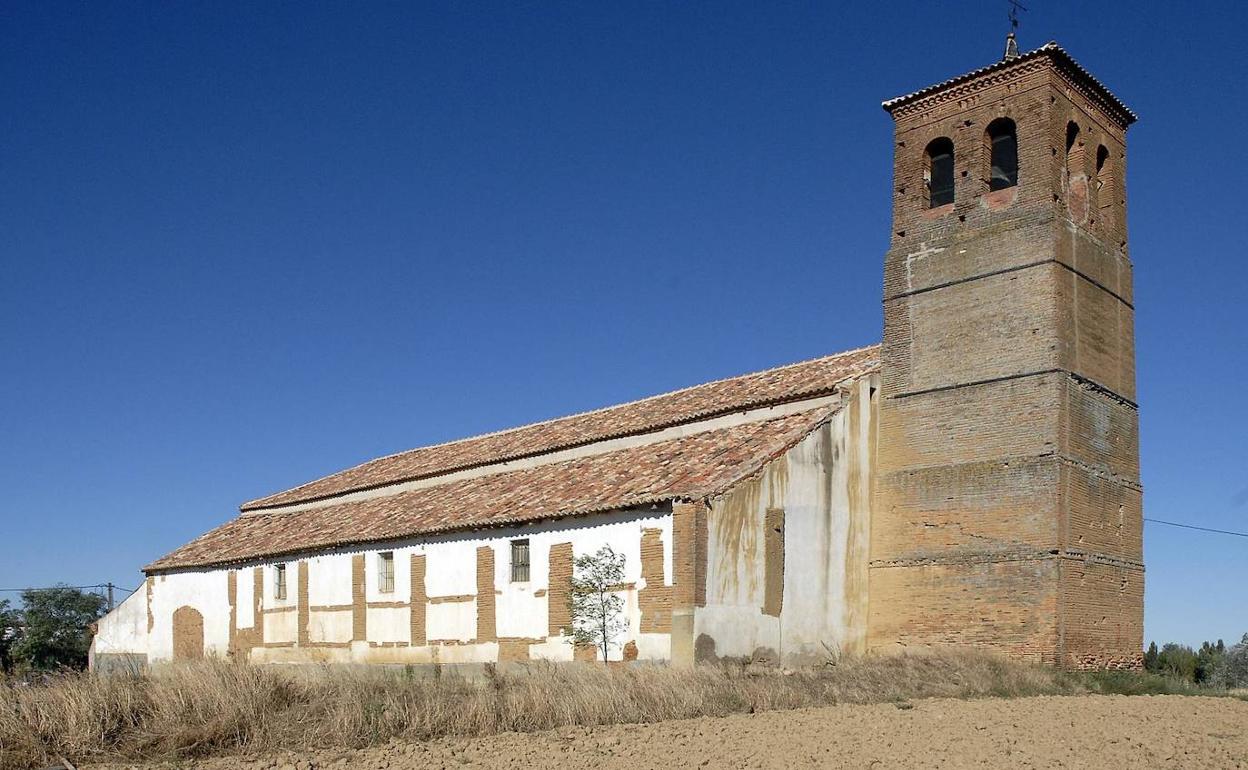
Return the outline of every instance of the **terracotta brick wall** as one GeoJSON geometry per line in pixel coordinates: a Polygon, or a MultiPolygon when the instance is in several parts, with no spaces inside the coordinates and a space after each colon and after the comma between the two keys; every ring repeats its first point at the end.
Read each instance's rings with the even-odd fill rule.
{"type": "Polygon", "coordinates": [[[298,606],[297,613],[297,642],[299,646],[304,647],[309,645],[310,608],[309,603],[309,566],[306,560],[298,561],[296,593],[298,606]]]}
{"type": "Polygon", "coordinates": [[[476,549],[476,585],[477,589],[476,600],[477,624],[476,642],[496,641],[496,599],[494,577],[494,549],[490,546],[481,546],[476,549]]]}
{"type": "Polygon", "coordinates": [[[252,628],[239,628],[238,623],[239,596],[238,589],[239,573],[233,570],[228,571],[227,584],[227,591],[230,604],[228,647],[228,655],[241,657],[244,661],[249,659],[252,649],[263,645],[263,614],[262,610],[263,584],[263,569],[258,567],[244,574],[244,579],[250,579],[253,585],[252,598],[252,628]]]}
{"type": "Polygon", "coordinates": [[[427,644],[427,627],[426,623],[428,599],[425,582],[426,570],[426,557],[422,554],[412,554],[410,560],[410,645],[421,646],[427,644]]]}
{"type": "Polygon", "coordinates": [[[1143,572],[1133,565],[1122,565],[1107,561],[1066,558],[1060,561],[1061,581],[1061,604],[1063,665],[1073,668],[1138,668],[1142,666],[1143,572]]]}
{"type": "Polygon", "coordinates": [[[692,666],[695,659],[694,636],[694,613],[696,607],[706,605],[707,530],[707,507],[704,501],[683,502],[673,503],[673,570],[671,638],[671,658],[674,666],[692,666]]]}
{"type": "Polygon", "coordinates": [[[871,574],[872,640],[876,649],[885,652],[911,648],[972,645],[994,649],[1014,656],[1049,663],[1058,663],[1058,565],[1055,556],[1035,554],[1031,558],[967,560],[874,569],[871,574]]]}
{"type": "Polygon", "coordinates": [[[539,642],[543,640],[515,638],[500,639],[498,641],[499,648],[498,655],[498,662],[515,662],[530,660],[529,648],[531,644],[539,642]]]}
{"type": "Polygon", "coordinates": [[[640,633],[668,633],[671,629],[672,587],[667,585],[664,567],[664,546],[661,529],[645,528],[642,533],[640,545],[641,573],[646,585],[638,593],[638,601],[641,612],[640,633]]]}
{"type": "Polygon", "coordinates": [[[145,589],[147,620],[147,631],[150,635],[154,628],[155,620],[152,608],[153,593],[155,582],[155,578],[149,575],[145,580],[145,589]]]}
{"type": "Polygon", "coordinates": [[[365,554],[356,554],[352,558],[352,641],[367,641],[367,616],[365,554]]]}
{"type": "Polygon", "coordinates": [[[204,655],[204,621],[201,613],[195,608],[188,606],[181,606],[172,613],[172,656],[175,661],[200,660],[204,655]]]}
{"type": "Polygon", "coordinates": [[[895,111],[894,227],[885,266],[885,319],[877,473],[871,542],[869,645],[877,649],[919,645],[972,644],[1070,666],[1133,661],[1142,647],[1142,534],[1130,260],[1126,255],[1125,200],[1120,183],[1112,185],[1104,200],[1086,204],[1097,146],[1105,145],[1118,181],[1126,161],[1123,117],[1103,107],[1078,79],[1043,55],[926,97],[895,111]],[[986,126],[1002,115],[1016,121],[1019,152],[1019,185],[994,192],[987,189],[986,126]],[[955,202],[930,209],[923,174],[927,142],[942,136],[954,140],[955,202]],[[1088,150],[1067,169],[1066,124],[1077,121],[1088,150]]]}
{"type": "Polygon", "coordinates": [[[685,503],[674,503],[673,508],[673,609],[690,610],[696,606],[704,606],[706,601],[707,523],[707,509],[704,500],[685,503]]]}
{"type": "Polygon", "coordinates": [[[548,604],[548,633],[552,636],[557,636],[565,629],[571,630],[570,602],[571,590],[571,582],[573,575],[573,551],[571,543],[556,543],[549,548],[549,572],[547,598],[548,604]]]}

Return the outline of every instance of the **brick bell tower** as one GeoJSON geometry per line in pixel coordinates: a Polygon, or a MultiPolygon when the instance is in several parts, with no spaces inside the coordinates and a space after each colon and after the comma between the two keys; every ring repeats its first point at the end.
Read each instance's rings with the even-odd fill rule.
{"type": "Polygon", "coordinates": [[[1002,61],[883,104],[895,122],[893,230],[885,265],[885,319],[878,465],[870,563],[869,647],[876,650],[969,644],[1068,667],[1139,666],[1143,631],[1142,497],[1139,475],[1132,283],[1125,224],[1125,132],[1136,116],[1054,42],[1020,55],[1010,35],[1002,61]]]}

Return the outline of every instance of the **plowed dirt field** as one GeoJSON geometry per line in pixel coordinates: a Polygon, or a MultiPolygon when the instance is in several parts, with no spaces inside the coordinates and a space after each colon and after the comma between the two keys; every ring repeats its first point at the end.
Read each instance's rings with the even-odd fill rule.
{"type": "Polygon", "coordinates": [[[903,704],[855,705],[634,725],[562,729],[550,732],[436,740],[424,743],[398,743],[357,751],[326,751],[206,760],[176,765],[207,770],[280,768],[384,768],[395,770],[434,768],[628,768],[1071,768],[1218,768],[1248,768],[1248,702],[1228,698],[1084,696],[1026,698],[1007,700],[919,700],[903,704]]]}

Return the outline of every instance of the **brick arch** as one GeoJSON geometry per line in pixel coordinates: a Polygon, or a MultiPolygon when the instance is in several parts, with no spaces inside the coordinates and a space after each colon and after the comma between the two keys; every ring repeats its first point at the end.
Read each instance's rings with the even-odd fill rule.
{"type": "Polygon", "coordinates": [[[173,660],[198,660],[203,658],[204,648],[204,625],[202,613],[190,606],[183,606],[174,611],[172,618],[173,638],[173,660]]]}

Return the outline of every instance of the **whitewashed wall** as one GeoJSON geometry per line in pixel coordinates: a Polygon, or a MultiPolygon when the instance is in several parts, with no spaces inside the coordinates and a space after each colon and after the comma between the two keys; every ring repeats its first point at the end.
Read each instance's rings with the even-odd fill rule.
{"type": "Polygon", "coordinates": [[[174,611],[183,606],[189,606],[199,611],[203,618],[205,655],[225,656],[228,651],[230,615],[227,570],[172,573],[156,576],[152,590],[151,609],[154,622],[148,641],[149,661],[169,660],[173,655],[173,635],[172,618],[174,611]]]}
{"type": "Polygon", "coordinates": [[[860,652],[865,645],[873,408],[869,377],[852,384],[845,405],[825,424],[759,473],[713,501],[708,516],[707,602],[695,612],[695,646],[701,658],[779,657],[791,663],[811,663],[833,652],[860,652]],[[784,560],[783,605],[779,616],[764,615],[765,581],[765,514],[772,507],[784,510],[784,560]]]}
{"type": "MultiPolygon", "coordinates": [[[[352,568],[350,554],[329,554],[308,558],[308,601],[312,607],[346,606],[346,609],[330,611],[323,610],[311,612],[309,616],[309,640],[318,643],[325,642],[343,644],[350,642],[353,631],[353,621],[350,606],[352,602],[352,568]]],[[[295,590],[293,582],[288,587],[288,591],[295,590]]],[[[298,570],[297,565],[293,565],[287,569],[298,570]]]]}
{"type": "MultiPolygon", "coordinates": [[[[307,557],[308,642],[341,645],[306,649],[291,646],[257,647],[251,657],[258,662],[309,661],[447,663],[493,662],[499,658],[497,642],[410,647],[411,611],[407,606],[367,607],[367,641],[350,643],[353,631],[352,558],[361,553],[365,556],[365,601],[378,605],[411,602],[411,555],[426,556],[426,639],[471,642],[478,636],[476,599],[438,602],[438,597],[475,597],[477,590],[477,548],[487,546],[494,550],[495,626],[496,636],[547,640],[529,647],[531,657],[571,661],[574,650],[564,637],[548,638],[547,597],[550,547],[571,542],[574,559],[608,545],[625,556],[625,582],[635,586],[624,592],[629,629],[611,646],[610,659],[621,660],[623,643],[636,642],[640,660],[666,660],[670,655],[669,633],[639,634],[640,614],[636,593],[646,586],[641,574],[640,545],[643,529],[660,529],[664,547],[665,584],[672,581],[672,522],[670,513],[615,512],[492,530],[486,536],[480,533],[456,534],[391,543],[364,550],[343,550],[307,557]],[[512,583],[510,579],[511,540],[529,539],[530,580],[512,583]],[[394,552],[394,586],[391,592],[380,591],[378,553],[394,552]]],[[[147,634],[147,593],[143,588],[125,603],[125,610],[101,621],[96,648],[147,654],[152,663],[173,658],[172,615],[181,606],[191,606],[203,615],[205,655],[226,655],[231,631],[227,569],[177,571],[155,577],[151,592],[152,632],[147,634]]],[[[255,566],[262,567],[263,642],[269,645],[289,645],[298,640],[299,560],[276,560],[235,568],[238,595],[236,625],[241,631],[255,627],[252,596],[255,566]],[[286,597],[277,599],[274,565],[286,563],[286,597]]]]}
{"type": "MultiPolygon", "coordinates": [[[[616,640],[609,657],[619,661],[624,641],[636,642],[640,660],[669,660],[672,652],[670,633],[640,633],[639,591],[646,586],[641,574],[640,546],[643,529],[661,530],[665,584],[671,586],[673,574],[672,514],[612,512],[478,532],[418,538],[360,549],[340,549],[304,558],[308,569],[306,646],[293,646],[299,639],[299,560],[287,561],[287,598],[274,598],[274,561],[242,565],[237,570],[237,629],[246,630],[263,620],[263,645],[251,650],[251,660],[265,662],[485,663],[498,660],[500,643],[477,640],[477,548],[494,550],[495,635],[505,639],[545,639],[527,647],[531,658],[572,660],[573,648],[563,637],[548,638],[549,555],[552,544],[571,543],[575,557],[593,552],[606,544],[625,556],[628,630],[616,640]],[[411,555],[425,556],[426,640],[445,643],[411,646],[411,555]],[[354,640],[353,558],[363,553],[367,640],[354,640]],[[530,580],[510,582],[510,540],[529,539],[530,580]],[[394,551],[394,591],[380,591],[378,553],[394,551]],[[263,567],[261,618],[253,617],[253,569],[263,567]]],[[[790,406],[794,409],[843,403],[826,424],[764,469],[711,502],[707,520],[706,604],[694,611],[695,648],[700,657],[747,657],[761,651],[797,663],[823,656],[828,649],[857,653],[865,642],[866,570],[868,554],[875,375],[847,384],[841,394],[790,406]],[[770,507],[785,511],[783,609],[777,618],[763,613],[765,568],[764,516],[770,507]]],[[[154,628],[146,634],[146,595],[141,589],[137,606],[127,603],[126,612],[101,621],[97,648],[145,653],[152,662],[172,657],[172,612],[191,605],[204,616],[205,654],[226,655],[230,638],[227,570],[188,570],[157,576],[150,592],[154,628]],[[135,625],[134,606],[144,609],[142,629],[135,625]]],[[[767,412],[708,420],[743,421],[777,416],[767,412]]]]}
{"type": "Polygon", "coordinates": [[[147,607],[145,586],[139,589],[114,608],[114,610],[99,620],[92,648],[93,654],[146,654],[148,648],[147,607]]]}

